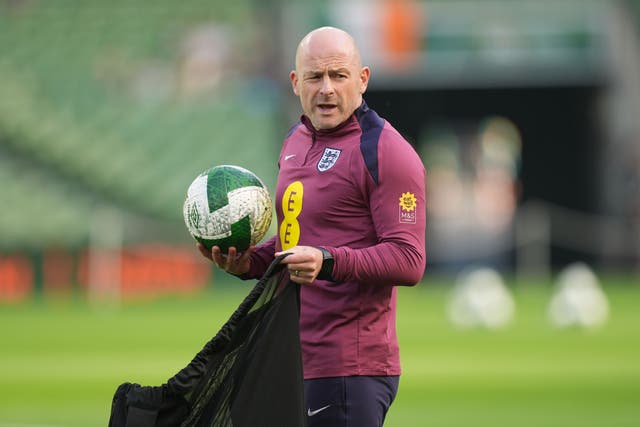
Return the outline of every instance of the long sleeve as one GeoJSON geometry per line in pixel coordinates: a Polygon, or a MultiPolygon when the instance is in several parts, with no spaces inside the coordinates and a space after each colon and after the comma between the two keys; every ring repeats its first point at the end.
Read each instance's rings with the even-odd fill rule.
{"type": "Polygon", "coordinates": [[[378,243],[372,246],[360,249],[355,249],[347,247],[327,248],[334,256],[335,262],[333,276],[337,281],[355,280],[363,283],[405,285],[411,286],[419,282],[423,275],[426,262],[425,251],[426,209],[425,180],[425,172],[422,162],[411,146],[392,129],[384,129],[378,148],[378,183],[368,183],[371,216],[375,227],[378,243]]]}
{"type": "Polygon", "coordinates": [[[276,237],[274,234],[271,238],[256,246],[250,258],[250,270],[245,274],[239,277],[243,279],[254,279],[259,278],[263,275],[270,264],[274,259],[276,237]]]}

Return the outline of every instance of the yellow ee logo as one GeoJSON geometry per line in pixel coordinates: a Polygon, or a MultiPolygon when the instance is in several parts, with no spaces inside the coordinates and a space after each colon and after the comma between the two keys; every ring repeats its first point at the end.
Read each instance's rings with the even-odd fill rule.
{"type": "Polygon", "coordinates": [[[300,237],[300,226],[297,218],[302,211],[303,193],[303,184],[299,181],[295,181],[288,186],[285,190],[282,199],[282,205],[283,219],[280,225],[279,233],[282,249],[286,250],[297,245],[300,237]]]}

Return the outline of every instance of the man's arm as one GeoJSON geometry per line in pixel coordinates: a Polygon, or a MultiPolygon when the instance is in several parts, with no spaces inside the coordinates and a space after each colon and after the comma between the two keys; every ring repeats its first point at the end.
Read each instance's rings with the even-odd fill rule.
{"type": "Polygon", "coordinates": [[[369,196],[371,214],[379,243],[368,248],[356,249],[345,247],[325,247],[334,257],[333,277],[337,281],[355,280],[363,283],[404,285],[409,286],[414,285],[420,281],[423,275],[426,262],[425,249],[426,209],[425,178],[426,173],[421,160],[413,148],[392,128],[384,128],[378,147],[378,183],[369,182],[369,196]]]}
{"type": "Polygon", "coordinates": [[[271,238],[256,246],[249,257],[250,263],[248,271],[240,277],[244,279],[252,279],[259,278],[264,274],[271,263],[274,259],[275,247],[277,235],[271,236],[271,238]]]}

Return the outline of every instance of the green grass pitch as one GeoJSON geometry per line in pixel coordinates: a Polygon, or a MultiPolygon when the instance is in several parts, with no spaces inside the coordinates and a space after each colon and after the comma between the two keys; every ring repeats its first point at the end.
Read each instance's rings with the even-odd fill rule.
{"type": "MultiPolygon", "coordinates": [[[[553,329],[545,315],[551,289],[549,285],[523,284],[513,287],[517,306],[517,317],[513,324],[500,331],[459,330],[449,324],[444,313],[449,290],[446,281],[427,280],[420,287],[399,289],[398,326],[404,371],[398,396],[387,417],[386,427],[503,427],[605,427],[640,426],[640,287],[633,279],[605,281],[605,291],[611,305],[611,318],[606,326],[596,331],[553,329]]],[[[86,304],[64,300],[0,306],[0,427],[70,426],[79,427],[106,426],[113,392],[121,382],[131,381],[158,386],[186,365],[207,340],[215,333],[249,290],[249,284],[234,283],[218,287],[203,296],[128,303],[116,309],[96,308],[86,304]]]]}

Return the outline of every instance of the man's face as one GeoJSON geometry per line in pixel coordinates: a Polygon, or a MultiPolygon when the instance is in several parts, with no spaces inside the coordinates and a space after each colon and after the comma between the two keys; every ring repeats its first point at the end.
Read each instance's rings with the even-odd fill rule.
{"type": "Polygon", "coordinates": [[[299,53],[296,70],[291,72],[290,76],[294,92],[300,99],[303,111],[310,119],[314,127],[319,130],[332,129],[344,122],[360,105],[362,101],[362,95],[366,89],[370,72],[368,67],[361,68],[358,61],[351,50],[330,45],[310,47],[299,53]]]}

